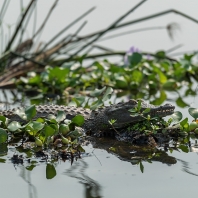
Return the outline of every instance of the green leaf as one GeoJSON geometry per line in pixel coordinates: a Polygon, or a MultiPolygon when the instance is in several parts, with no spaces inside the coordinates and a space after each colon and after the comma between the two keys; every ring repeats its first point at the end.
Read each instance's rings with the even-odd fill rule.
{"type": "Polygon", "coordinates": [[[77,115],[73,118],[72,119],[71,121],[77,125],[78,126],[82,126],[84,123],[84,117],[81,115],[77,115]]]}
{"type": "Polygon", "coordinates": [[[181,144],[181,146],[180,144],[178,148],[182,150],[183,152],[188,153],[189,151],[188,146],[184,145],[181,144]]]}
{"type": "Polygon", "coordinates": [[[138,112],[141,108],[141,105],[142,101],[140,100],[138,100],[137,109],[138,112]]]}
{"type": "Polygon", "coordinates": [[[21,109],[17,109],[15,112],[18,116],[24,120],[27,120],[27,118],[24,108],[19,108],[21,109]]]}
{"type": "Polygon", "coordinates": [[[56,175],[56,170],[54,166],[55,165],[47,164],[46,169],[46,177],[47,179],[51,179],[55,177],[56,175]]]}
{"type": "Polygon", "coordinates": [[[43,131],[45,135],[46,139],[51,136],[55,134],[55,129],[48,125],[45,125],[43,129],[43,131]]]}
{"type": "Polygon", "coordinates": [[[163,91],[160,92],[160,97],[155,99],[153,102],[152,100],[152,104],[156,105],[160,105],[166,100],[167,96],[165,92],[163,91]]]}
{"type": "Polygon", "coordinates": [[[113,89],[110,87],[108,87],[105,92],[103,97],[102,100],[104,102],[109,99],[111,98],[111,94],[113,93],[113,89]]]}
{"type": "Polygon", "coordinates": [[[36,113],[36,109],[35,105],[31,105],[33,106],[28,107],[25,109],[25,113],[27,118],[27,120],[31,120],[35,117],[36,113]]]}
{"type": "Polygon", "coordinates": [[[144,167],[142,163],[142,161],[140,161],[140,169],[143,174],[144,171],[144,167]]]}
{"type": "Polygon", "coordinates": [[[35,165],[29,165],[31,166],[27,166],[26,169],[30,171],[31,171],[37,166],[35,165]]]}
{"type": "Polygon", "coordinates": [[[56,121],[59,122],[63,121],[66,117],[65,112],[63,111],[58,111],[56,118],[56,121]]]}
{"type": "Polygon", "coordinates": [[[81,152],[85,152],[85,151],[80,144],[79,146],[78,144],[77,149],[77,150],[81,152]]]}
{"type": "Polygon", "coordinates": [[[44,124],[42,123],[37,121],[32,121],[28,126],[27,124],[26,129],[31,131],[33,134],[33,136],[35,136],[37,132],[41,130],[42,128],[43,130],[44,124]]]}
{"type": "Polygon", "coordinates": [[[32,85],[37,85],[41,82],[41,78],[38,74],[37,76],[35,76],[29,79],[28,83],[32,85]]]}
{"type": "Polygon", "coordinates": [[[180,122],[180,125],[184,128],[186,128],[188,125],[188,118],[186,118],[180,122]]]}
{"type": "Polygon", "coordinates": [[[189,106],[188,104],[183,101],[181,97],[179,97],[176,101],[176,103],[178,106],[183,108],[189,106]]]}
{"type": "Polygon", "coordinates": [[[106,87],[101,88],[103,89],[97,89],[94,91],[90,92],[90,96],[97,97],[101,95],[104,91],[106,88],[106,87]]]}
{"type": "MultiPolygon", "coordinates": [[[[8,145],[7,144],[2,144],[0,143],[0,156],[4,156],[7,155],[8,152],[8,145]]],[[[0,141],[1,141],[1,132],[0,132],[0,141]]],[[[4,143],[5,141],[1,143],[4,143]]],[[[1,131],[1,130],[0,130],[1,131]]]]}
{"type": "Polygon", "coordinates": [[[4,129],[0,128],[0,144],[6,142],[8,138],[8,134],[7,133],[4,129]]]}
{"type": "Polygon", "coordinates": [[[143,77],[142,71],[141,73],[139,70],[134,70],[132,73],[131,79],[130,80],[134,82],[140,83],[142,81],[143,77]]]}
{"type": "Polygon", "coordinates": [[[169,91],[175,91],[178,87],[177,83],[175,79],[170,79],[166,81],[163,85],[163,89],[169,91]]]}
{"type": "Polygon", "coordinates": [[[66,78],[68,73],[69,73],[70,70],[67,68],[53,67],[55,68],[50,68],[49,76],[50,80],[56,82],[54,83],[64,82],[66,78]]]}
{"type": "Polygon", "coordinates": [[[6,117],[1,115],[0,116],[0,122],[1,120],[4,124],[6,121],[6,117]]]}
{"type": "Polygon", "coordinates": [[[13,132],[18,130],[18,129],[22,128],[21,124],[20,123],[16,121],[12,121],[8,126],[8,128],[7,126],[8,130],[13,132]]]}
{"type": "Polygon", "coordinates": [[[151,109],[152,108],[147,108],[141,113],[145,114],[143,113],[149,113],[151,109]]]}
{"type": "Polygon", "coordinates": [[[70,138],[75,139],[83,135],[82,134],[80,131],[81,130],[75,129],[76,130],[72,131],[65,136],[67,136],[72,137],[70,138]]]}
{"type": "Polygon", "coordinates": [[[82,105],[85,101],[85,97],[83,96],[79,97],[72,98],[72,102],[73,100],[77,105],[78,107],[82,106],[82,105]]]}
{"type": "Polygon", "coordinates": [[[60,124],[59,128],[59,132],[64,135],[65,135],[70,132],[70,130],[69,125],[64,124],[60,124]]]}
{"type": "Polygon", "coordinates": [[[158,51],[156,54],[157,58],[165,58],[166,54],[165,51],[158,51]]]}
{"type": "Polygon", "coordinates": [[[119,88],[123,89],[128,87],[128,83],[124,77],[122,76],[117,76],[115,77],[116,87],[119,88]]]}
{"type": "Polygon", "coordinates": [[[102,100],[100,99],[98,99],[98,100],[92,103],[90,107],[91,110],[95,110],[96,109],[104,104],[102,100]]]}
{"type": "Polygon", "coordinates": [[[181,112],[177,111],[175,112],[170,116],[172,117],[174,122],[179,122],[182,118],[183,116],[181,112]]]}
{"type": "Polygon", "coordinates": [[[131,66],[135,66],[141,62],[142,58],[142,54],[135,52],[130,56],[128,57],[129,63],[130,61],[131,66]]]}
{"type": "Polygon", "coordinates": [[[109,150],[113,152],[116,152],[116,148],[114,147],[110,147],[109,150]]]}
{"type": "Polygon", "coordinates": [[[9,122],[9,119],[4,116],[0,115],[0,123],[4,125],[1,127],[5,128],[9,122]]]}
{"type": "Polygon", "coordinates": [[[198,109],[196,108],[189,108],[188,111],[191,116],[196,120],[198,117],[198,109]]]}

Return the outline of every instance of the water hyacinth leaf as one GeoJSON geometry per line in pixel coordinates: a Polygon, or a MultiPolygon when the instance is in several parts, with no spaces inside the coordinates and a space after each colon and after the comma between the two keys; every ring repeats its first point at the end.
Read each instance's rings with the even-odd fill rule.
{"type": "Polygon", "coordinates": [[[73,101],[69,102],[68,106],[78,107],[77,106],[79,105],[75,102],[77,101],[71,100],[73,101]]]}
{"type": "Polygon", "coordinates": [[[178,106],[183,108],[189,106],[188,104],[183,101],[181,97],[179,97],[176,101],[176,103],[178,106]]]}
{"type": "Polygon", "coordinates": [[[198,123],[194,121],[190,123],[189,128],[190,131],[194,131],[197,127],[198,129],[198,123]]]}
{"type": "Polygon", "coordinates": [[[196,120],[198,117],[198,109],[196,108],[189,108],[188,111],[191,116],[196,120]]]}
{"type": "Polygon", "coordinates": [[[131,66],[135,66],[141,62],[142,58],[142,54],[135,52],[130,56],[128,57],[129,63],[130,61],[131,66]]]}
{"type": "Polygon", "coordinates": [[[31,105],[33,106],[28,107],[25,109],[25,113],[27,118],[27,120],[31,120],[35,117],[36,113],[36,109],[35,105],[31,105]]]}
{"type": "Polygon", "coordinates": [[[157,73],[158,74],[160,83],[162,83],[162,84],[166,82],[167,80],[167,79],[166,75],[162,72],[160,67],[158,66],[152,65],[153,69],[153,71],[157,73]]]}
{"type": "Polygon", "coordinates": [[[35,136],[37,132],[41,130],[44,126],[44,124],[37,121],[32,121],[27,127],[27,129],[30,129],[31,133],[32,131],[34,136],[35,136]]]}
{"type": "Polygon", "coordinates": [[[159,58],[165,58],[166,56],[166,55],[165,51],[158,51],[157,53],[156,51],[156,56],[159,58]]]}
{"type": "Polygon", "coordinates": [[[15,112],[18,116],[24,120],[27,120],[27,116],[24,109],[22,108],[20,108],[15,111],[15,112]]]}
{"type": "Polygon", "coordinates": [[[39,118],[35,121],[42,123],[46,122],[45,121],[43,118],[39,118]]]}
{"type": "MultiPolygon", "coordinates": [[[[50,120],[54,120],[55,120],[56,123],[56,117],[56,116],[52,114],[48,114],[47,118],[50,120]]],[[[54,121],[53,121],[53,122],[54,122],[54,121]]]]}
{"type": "Polygon", "coordinates": [[[68,68],[64,68],[54,67],[55,68],[50,68],[49,76],[50,80],[52,80],[56,79],[56,82],[64,82],[66,78],[68,73],[69,73],[70,70],[68,68]]]}
{"type": "Polygon", "coordinates": [[[6,121],[6,117],[1,115],[0,116],[0,122],[1,120],[4,124],[6,121]]]}
{"type": "Polygon", "coordinates": [[[138,70],[135,70],[132,72],[131,81],[139,83],[142,81],[143,77],[143,73],[142,72],[138,70]]]}
{"type": "Polygon", "coordinates": [[[176,80],[174,79],[170,79],[166,81],[163,85],[163,89],[169,91],[175,91],[176,90],[178,86],[176,80]]]}
{"type": "Polygon", "coordinates": [[[76,124],[78,126],[82,126],[84,123],[84,117],[81,115],[76,115],[73,119],[72,117],[72,122],[76,124]]]}
{"type": "Polygon", "coordinates": [[[188,153],[189,151],[188,146],[181,144],[181,146],[180,144],[178,148],[182,150],[183,152],[188,153]]]}
{"type": "Polygon", "coordinates": [[[0,128],[0,144],[3,143],[5,143],[6,142],[8,138],[8,134],[7,133],[4,129],[0,128]]]}
{"type": "Polygon", "coordinates": [[[70,133],[67,134],[67,136],[69,136],[73,139],[75,139],[83,135],[82,134],[80,131],[81,130],[76,129],[75,130],[70,132],[70,133]]]}
{"type": "Polygon", "coordinates": [[[59,128],[57,123],[53,123],[53,124],[48,125],[55,130],[55,133],[57,133],[59,128]]]}
{"type": "Polygon", "coordinates": [[[48,125],[45,125],[43,129],[43,131],[45,135],[46,139],[47,138],[55,134],[55,129],[48,125]]]}
{"type": "Polygon", "coordinates": [[[175,112],[171,115],[171,116],[174,122],[179,122],[181,120],[183,116],[181,112],[177,111],[175,112]]]}
{"type": "Polygon", "coordinates": [[[35,137],[35,142],[38,147],[42,147],[43,145],[43,143],[39,138],[35,137]]]}
{"type": "Polygon", "coordinates": [[[37,166],[35,165],[29,165],[31,166],[27,166],[26,169],[27,170],[31,171],[37,166]]]}
{"type": "Polygon", "coordinates": [[[7,126],[9,122],[9,119],[4,116],[1,116],[0,114],[0,124],[4,126],[2,126],[3,128],[7,126]]]}
{"type": "Polygon", "coordinates": [[[59,132],[64,135],[65,135],[70,132],[70,130],[69,125],[64,124],[60,124],[59,128],[59,132]]]}
{"type": "Polygon", "coordinates": [[[102,100],[104,102],[109,99],[111,98],[111,94],[113,93],[113,89],[110,87],[108,87],[105,92],[103,97],[102,100]]]}
{"type": "Polygon", "coordinates": [[[41,78],[38,74],[37,76],[35,76],[29,79],[28,83],[32,85],[37,85],[41,82],[41,78]]]}
{"type": "MultiPolygon", "coordinates": [[[[8,145],[4,143],[4,144],[2,144],[0,143],[0,156],[4,156],[7,155],[8,152],[8,145]]],[[[1,137],[0,138],[1,139],[1,137]]],[[[6,139],[6,140],[8,140],[6,139]]],[[[0,135],[1,136],[1,135],[0,135]]]]}
{"type": "Polygon", "coordinates": [[[54,166],[55,165],[49,164],[47,164],[46,169],[46,179],[51,179],[55,177],[56,175],[56,170],[54,166]]]}
{"type": "Polygon", "coordinates": [[[101,88],[103,89],[97,89],[91,92],[90,91],[90,96],[97,97],[99,96],[105,91],[106,87],[101,88]]]}
{"type": "Polygon", "coordinates": [[[81,107],[82,105],[85,101],[85,97],[83,96],[79,97],[72,98],[73,102],[74,100],[79,108],[80,105],[81,107]]]}
{"type": "Polygon", "coordinates": [[[188,118],[186,118],[180,122],[180,125],[185,129],[187,129],[189,125],[188,124],[188,118]]]}
{"type": "Polygon", "coordinates": [[[63,111],[58,111],[56,118],[56,121],[59,122],[63,121],[66,117],[65,112],[63,111]]]}
{"type": "Polygon", "coordinates": [[[77,150],[81,152],[85,152],[85,151],[80,144],[77,146],[77,150]]]}
{"type": "Polygon", "coordinates": [[[155,99],[153,102],[152,100],[152,104],[156,105],[160,105],[166,100],[167,96],[165,92],[163,91],[160,92],[160,97],[155,99]]]}
{"type": "Polygon", "coordinates": [[[164,73],[160,71],[158,71],[159,79],[160,79],[160,83],[165,83],[167,80],[166,74],[165,76],[164,73]]]}
{"type": "Polygon", "coordinates": [[[116,76],[115,80],[116,84],[116,87],[119,88],[127,88],[128,87],[128,83],[124,77],[122,76],[116,76]]]}
{"type": "Polygon", "coordinates": [[[140,161],[140,169],[143,174],[144,171],[144,167],[142,163],[142,161],[140,161]]]}
{"type": "Polygon", "coordinates": [[[8,126],[8,128],[7,126],[8,130],[13,132],[18,130],[18,129],[22,128],[21,124],[20,123],[16,121],[12,121],[8,126]]]}
{"type": "Polygon", "coordinates": [[[98,108],[99,107],[103,106],[104,103],[103,102],[101,99],[98,99],[98,100],[92,103],[90,107],[91,110],[94,110],[98,108]]]}

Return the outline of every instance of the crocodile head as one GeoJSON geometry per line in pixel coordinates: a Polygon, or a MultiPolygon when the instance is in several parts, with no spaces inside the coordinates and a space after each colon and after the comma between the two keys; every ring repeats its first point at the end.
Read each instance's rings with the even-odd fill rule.
{"type": "MultiPolygon", "coordinates": [[[[116,120],[115,124],[113,126],[117,128],[121,128],[131,123],[133,123],[144,120],[144,118],[143,117],[139,115],[135,116],[131,116],[132,113],[128,110],[135,109],[133,108],[137,107],[138,103],[139,100],[130,100],[127,102],[123,103],[119,103],[115,105],[109,106],[111,107],[106,108],[104,113],[108,120],[116,120]]],[[[143,100],[141,100],[141,112],[148,108],[150,109],[150,112],[148,114],[152,117],[165,117],[165,116],[173,114],[174,112],[175,107],[170,104],[166,104],[161,106],[157,106],[147,103],[143,100]]]]}

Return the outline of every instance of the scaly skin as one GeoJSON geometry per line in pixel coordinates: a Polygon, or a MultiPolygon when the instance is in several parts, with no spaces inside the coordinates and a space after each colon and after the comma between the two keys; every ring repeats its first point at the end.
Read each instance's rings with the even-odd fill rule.
{"type": "MultiPolygon", "coordinates": [[[[135,100],[129,100],[128,102],[120,103],[113,105],[100,108],[97,111],[93,110],[86,109],[67,106],[59,105],[40,105],[36,106],[37,113],[35,118],[42,117],[47,118],[49,114],[56,115],[58,111],[64,111],[67,119],[71,119],[78,114],[80,114],[85,117],[85,121],[82,127],[85,131],[90,131],[97,132],[107,130],[113,127],[109,123],[110,120],[116,120],[116,122],[112,125],[116,128],[122,128],[126,126],[143,120],[142,116],[131,116],[129,110],[135,108],[139,102],[135,100]]],[[[141,101],[141,111],[146,110],[144,109],[150,108],[150,112],[148,114],[152,117],[164,117],[170,115],[174,112],[175,107],[170,104],[166,104],[161,106],[157,106],[149,104],[142,100],[141,101]]],[[[3,115],[7,117],[12,121],[17,121],[22,122],[23,120],[15,113],[17,109],[11,109],[13,110],[0,111],[0,115],[3,115]]]]}

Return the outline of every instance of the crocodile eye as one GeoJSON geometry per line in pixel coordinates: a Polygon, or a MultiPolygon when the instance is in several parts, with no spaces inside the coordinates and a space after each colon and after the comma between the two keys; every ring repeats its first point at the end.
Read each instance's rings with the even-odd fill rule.
{"type": "Polygon", "coordinates": [[[138,103],[136,100],[132,99],[130,99],[128,103],[135,105],[138,103]]]}

